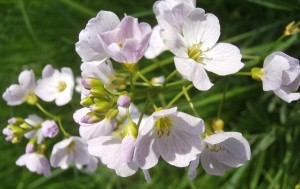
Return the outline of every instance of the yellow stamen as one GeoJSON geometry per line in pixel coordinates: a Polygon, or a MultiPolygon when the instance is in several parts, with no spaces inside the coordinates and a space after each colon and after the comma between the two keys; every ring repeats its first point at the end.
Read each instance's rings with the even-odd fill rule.
{"type": "Polygon", "coordinates": [[[155,124],[156,132],[159,138],[163,135],[165,134],[169,136],[171,127],[172,125],[172,120],[168,117],[162,117],[157,120],[156,120],[155,124]]]}
{"type": "Polygon", "coordinates": [[[64,91],[67,86],[66,82],[62,81],[59,81],[58,84],[57,88],[59,92],[60,92],[64,91]]]}

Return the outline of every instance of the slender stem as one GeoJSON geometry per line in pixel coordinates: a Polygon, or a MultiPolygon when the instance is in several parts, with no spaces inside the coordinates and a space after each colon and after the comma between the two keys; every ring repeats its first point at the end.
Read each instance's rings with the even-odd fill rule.
{"type": "MultiPolygon", "coordinates": [[[[180,99],[183,94],[184,96],[184,92],[182,91],[174,97],[169,103],[166,107],[166,108],[170,108],[174,103],[180,99]]],[[[186,86],[186,91],[187,91],[193,87],[193,86],[191,83],[187,88],[186,86]]]]}
{"type": "Polygon", "coordinates": [[[147,97],[148,95],[148,99],[152,105],[155,110],[157,110],[158,109],[152,98],[150,94],[148,93],[147,97]]]}
{"type": "Polygon", "coordinates": [[[118,96],[121,94],[118,92],[111,91],[105,86],[107,85],[102,86],[104,87],[105,91],[114,96],[116,96],[114,95],[118,96]]]}
{"type": "Polygon", "coordinates": [[[163,86],[165,86],[169,80],[170,81],[177,73],[177,70],[175,70],[169,75],[168,76],[164,82],[163,86]]]}
{"type": "Polygon", "coordinates": [[[226,94],[228,86],[228,80],[227,80],[223,93],[222,98],[219,105],[217,114],[217,118],[220,119],[221,115],[222,108],[226,97],[226,94]]]}
{"type": "Polygon", "coordinates": [[[59,119],[60,118],[50,113],[46,110],[38,103],[36,103],[37,108],[46,115],[51,118],[55,120],[59,119]]]}
{"type": "Polygon", "coordinates": [[[187,101],[189,104],[191,109],[196,117],[199,117],[199,115],[196,110],[195,111],[194,104],[192,102],[187,90],[186,89],[185,85],[184,87],[183,85],[182,90],[185,96],[187,101]]]}
{"type": "Polygon", "coordinates": [[[56,120],[58,123],[58,125],[64,136],[66,138],[70,137],[70,134],[66,132],[63,126],[60,118],[56,120]]]}
{"type": "Polygon", "coordinates": [[[140,72],[137,72],[138,76],[146,83],[151,87],[153,87],[152,83],[140,72]]]}
{"type": "Polygon", "coordinates": [[[139,128],[140,125],[143,117],[148,106],[150,101],[149,100],[148,98],[144,106],[142,113],[140,114],[137,126],[139,128]]]}
{"type": "Polygon", "coordinates": [[[158,92],[158,97],[161,103],[162,107],[165,107],[166,105],[166,103],[164,95],[161,91],[159,94],[158,92]]]}
{"type": "Polygon", "coordinates": [[[260,57],[259,56],[247,55],[244,54],[242,55],[243,59],[256,60],[258,60],[260,57]]]}
{"type": "Polygon", "coordinates": [[[129,108],[126,108],[126,113],[128,120],[132,122],[132,120],[129,112],[129,108]]]}
{"type": "Polygon", "coordinates": [[[253,74],[250,72],[236,72],[238,73],[234,73],[233,75],[246,76],[250,76],[253,74]]]}
{"type": "Polygon", "coordinates": [[[45,109],[38,103],[36,103],[37,108],[46,115],[51,118],[57,122],[58,122],[58,125],[63,134],[66,138],[70,136],[70,134],[66,132],[62,124],[61,119],[61,118],[50,113],[45,109]]]}
{"type": "Polygon", "coordinates": [[[133,82],[133,74],[131,73],[130,72],[129,77],[131,89],[135,89],[133,82]]]}

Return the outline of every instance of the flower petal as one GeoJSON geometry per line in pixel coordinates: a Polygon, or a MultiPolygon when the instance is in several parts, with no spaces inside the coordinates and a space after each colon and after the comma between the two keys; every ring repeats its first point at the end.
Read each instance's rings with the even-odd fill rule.
{"type": "Polygon", "coordinates": [[[152,31],[152,33],[149,42],[149,44],[148,48],[145,53],[145,57],[148,59],[152,59],[156,57],[162,53],[163,52],[167,50],[167,48],[164,43],[160,35],[160,31],[161,29],[159,25],[155,25],[152,31]]]}
{"type": "Polygon", "coordinates": [[[244,65],[241,61],[242,55],[241,57],[240,51],[237,47],[228,43],[217,43],[216,45],[212,47],[213,48],[204,54],[208,57],[205,57],[203,63],[203,67],[207,70],[216,74],[221,75],[227,75],[235,73],[239,71],[244,65]]]}

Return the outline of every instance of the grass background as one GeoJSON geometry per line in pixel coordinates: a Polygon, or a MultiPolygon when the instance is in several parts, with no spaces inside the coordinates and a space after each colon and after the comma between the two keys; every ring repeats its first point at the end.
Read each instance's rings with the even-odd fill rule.
{"type": "MultiPolygon", "coordinates": [[[[218,188],[235,189],[265,189],[294,188],[300,179],[300,115],[300,105],[298,101],[288,104],[279,99],[272,94],[263,92],[260,83],[245,77],[235,76],[218,77],[211,75],[214,80],[215,86],[208,92],[191,91],[191,97],[199,114],[209,124],[216,116],[225,86],[228,88],[221,116],[225,122],[225,130],[242,132],[249,141],[252,149],[252,158],[245,166],[229,171],[222,177],[209,176],[199,167],[199,176],[193,181],[188,181],[187,176],[187,170],[172,167],[161,161],[158,166],[150,170],[153,179],[150,185],[145,182],[143,176],[140,172],[128,178],[122,178],[115,175],[113,171],[101,165],[95,174],[88,174],[72,168],[65,170],[53,170],[53,175],[47,178],[31,173],[24,168],[15,166],[16,159],[24,153],[25,141],[17,145],[13,145],[5,141],[4,137],[0,137],[0,188],[40,188],[152,188],[198,188],[213,189],[218,188]]],[[[74,45],[77,41],[79,32],[84,28],[88,20],[93,17],[101,10],[111,10],[121,17],[125,14],[137,16],[139,20],[149,22],[153,27],[156,23],[152,10],[153,0],[136,1],[104,0],[55,0],[51,1],[43,0],[0,0],[0,89],[1,95],[9,85],[17,82],[18,74],[25,69],[33,69],[38,78],[45,64],[53,64],[56,68],[71,67],[76,76],[80,75],[80,59],[74,49],[74,45]]],[[[249,71],[252,66],[261,66],[264,58],[269,53],[276,50],[283,51],[296,58],[300,58],[299,35],[289,37],[280,42],[274,43],[281,35],[286,25],[293,20],[300,21],[300,0],[198,0],[197,5],[214,14],[219,18],[221,26],[221,36],[220,41],[230,42],[238,46],[245,57],[243,61],[245,65],[244,71],[249,71]]],[[[78,134],[78,126],[71,119],[72,114],[79,106],[79,95],[75,94],[74,99],[69,105],[59,108],[51,104],[45,104],[51,113],[64,115],[64,124],[72,134],[78,134]]],[[[35,108],[25,105],[14,107],[7,107],[4,101],[0,100],[1,113],[0,118],[1,128],[6,127],[6,120],[13,116],[20,116],[24,117],[33,112],[37,112],[35,108]]],[[[171,63],[154,66],[155,72],[145,73],[148,78],[169,72],[175,66],[171,63]]],[[[177,102],[180,110],[192,113],[184,98],[177,102]]],[[[165,95],[167,102],[180,91],[175,90],[165,95]]],[[[146,60],[142,62],[142,68],[153,63],[146,60]]],[[[166,52],[160,59],[171,56],[166,52]]],[[[47,153],[52,152],[50,147],[47,153]]]]}

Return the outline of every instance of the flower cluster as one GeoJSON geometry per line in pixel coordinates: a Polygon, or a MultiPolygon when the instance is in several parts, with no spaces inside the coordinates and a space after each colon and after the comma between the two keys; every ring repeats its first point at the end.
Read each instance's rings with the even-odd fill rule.
{"type": "Polygon", "coordinates": [[[151,181],[149,170],[158,164],[160,157],[169,164],[176,167],[189,167],[189,179],[195,179],[200,161],[204,170],[210,175],[223,175],[227,170],[244,165],[251,157],[250,145],[240,132],[224,132],[224,121],[218,117],[211,127],[200,118],[190,98],[188,91],[194,86],[196,90],[207,91],[213,87],[211,72],[219,76],[233,75],[246,75],[262,82],[264,91],[272,91],[279,97],[288,103],[300,99],[300,93],[296,92],[300,84],[300,70],[299,61],[281,52],[275,52],[266,57],[262,68],[254,68],[249,72],[239,72],[244,66],[239,48],[229,43],[218,42],[221,32],[219,21],[216,16],[197,7],[195,0],[160,0],[155,2],[153,8],[158,24],[151,29],[150,25],[126,14],[121,20],[111,11],[100,11],[95,18],[90,19],[79,35],[79,40],[76,44],[76,51],[82,60],[80,86],[75,89],[81,93],[80,105],[84,106],[74,112],[73,119],[79,126],[79,137],[71,135],[65,131],[60,118],[46,111],[39,103],[39,99],[48,102],[54,101],[58,107],[70,102],[75,84],[72,72],[69,68],[63,68],[59,71],[48,65],[44,68],[41,79],[36,82],[32,69],[24,71],[19,75],[19,85],[11,85],[2,95],[9,105],[19,105],[26,101],[29,105],[34,105],[48,117],[44,120],[35,115],[30,115],[27,119],[9,118],[8,125],[3,131],[7,141],[18,142],[24,137],[29,139],[26,149],[26,153],[17,160],[17,165],[25,166],[31,171],[47,176],[51,174],[50,167],[66,169],[73,163],[79,169],[94,171],[97,167],[99,161],[123,177],[131,176],[141,169],[147,181],[151,181]],[[167,76],[158,76],[148,80],[141,69],[139,62],[144,56],[148,59],[153,59],[165,51],[170,51],[173,55],[175,69],[167,76]],[[61,131],[65,139],[54,144],[49,163],[44,154],[46,148],[45,139],[53,139],[61,131]],[[169,103],[163,102],[158,107],[156,98],[158,93],[165,93],[178,88],[183,88],[169,103]],[[188,114],[175,105],[176,101],[184,95],[194,115],[188,114]],[[123,66],[123,70],[113,68],[119,64],[123,66]],[[179,81],[169,82],[177,77],[179,81]]]}

